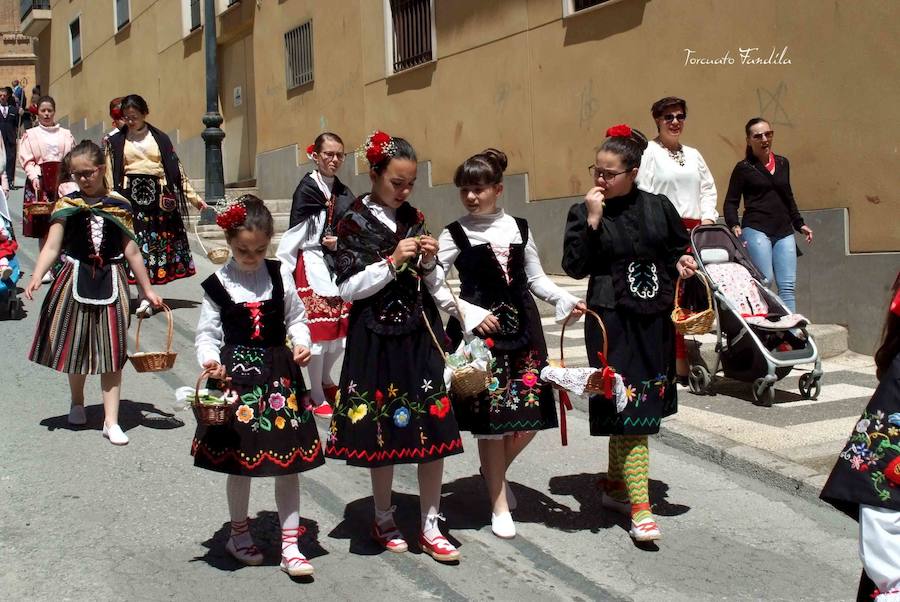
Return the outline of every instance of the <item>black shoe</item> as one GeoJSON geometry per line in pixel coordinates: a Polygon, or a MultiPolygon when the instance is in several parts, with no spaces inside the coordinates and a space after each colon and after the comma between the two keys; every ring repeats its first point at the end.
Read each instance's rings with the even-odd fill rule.
{"type": "Polygon", "coordinates": [[[689,377],[687,376],[676,376],[676,383],[679,385],[685,386],[689,386],[689,377]]]}

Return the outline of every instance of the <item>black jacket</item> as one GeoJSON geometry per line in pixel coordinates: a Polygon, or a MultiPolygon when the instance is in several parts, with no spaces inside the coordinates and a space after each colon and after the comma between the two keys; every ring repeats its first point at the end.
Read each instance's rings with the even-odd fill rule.
{"type": "Polygon", "coordinates": [[[17,131],[19,122],[18,107],[15,103],[11,102],[8,105],[7,117],[3,117],[0,112],[0,134],[6,146],[14,148],[17,138],[17,131]]]}
{"type": "Polygon", "coordinates": [[[742,196],[744,204],[744,214],[740,224],[771,236],[780,238],[792,234],[793,230],[800,231],[804,223],[796,204],[790,183],[790,166],[786,157],[775,155],[776,165],[775,174],[770,174],[764,165],[755,157],[738,162],[732,172],[724,204],[724,217],[729,228],[739,225],[738,210],[742,196]]]}

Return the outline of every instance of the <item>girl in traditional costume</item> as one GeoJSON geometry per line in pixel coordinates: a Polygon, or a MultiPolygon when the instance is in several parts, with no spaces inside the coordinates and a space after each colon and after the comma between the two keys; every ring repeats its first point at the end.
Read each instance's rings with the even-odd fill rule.
{"type": "MultiPolygon", "coordinates": [[[[127,95],[120,104],[125,126],[109,137],[107,147],[107,184],[131,201],[134,213],[135,234],[152,283],[161,284],[194,275],[195,269],[184,223],[188,202],[200,211],[207,206],[194,190],[182,167],[169,136],[145,121],[150,109],[140,95],[127,95]]],[[[149,311],[148,305],[142,300],[138,310],[139,314],[149,311]]]]}
{"type": "Polygon", "coordinates": [[[271,214],[259,198],[246,194],[217,217],[218,224],[224,229],[233,259],[203,282],[204,294],[195,342],[199,362],[237,407],[234,419],[225,425],[198,425],[191,450],[197,467],[228,474],[226,489],[232,528],[225,549],[238,560],[249,565],[261,565],[263,557],[250,536],[248,512],[251,477],[275,476],[275,495],[282,535],[281,569],[292,576],[310,576],[314,569],[297,547],[298,539],[305,529],[299,525],[299,473],[323,465],[320,440],[299,366],[308,364],[310,339],[304,309],[290,276],[281,273],[279,262],[264,259],[275,228],[271,214]],[[284,344],[288,337],[291,347],[284,344]]]}
{"type": "Polygon", "coordinates": [[[503,190],[503,174],[507,165],[506,155],[494,148],[468,158],[456,171],[453,182],[459,189],[460,199],[468,214],[447,226],[439,237],[439,260],[443,266],[455,266],[461,283],[460,312],[464,325],[454,316],[447,325],[452,348],[456,348],[465,333],[473,333],[487,341],[494,355],[493,378],[488,390],[474,399],[452,396],[454,409],[461,429],[471,431],[477,439],[482,470],[492,504],[492,531],[500,538],[514,538],[516,531],[510,511],[515,507],[514,497],[505,478],[508,467],[539,430],[557,427],[557,420],[552,387],[540,378],[540,371],[547,363],[547,349],[540,318],[532,293],[555,306],[557,321],[565,320],[574,309],[579,312],[587,307],[575,297],[558,287],[544,273],[533,237],[526,221],[507,214],[496,205],[503,190]]]}
{"type": "Polygon", "coordinates": [[[614,402],[597,394],[589,400],[590,433],[594,436],[609,436],[609,467],[602,497],[602,505],[631,516],[631,536],[638,541],[658,540],[661,532],[650,510],[648,489],[649,461],[648,435],[658,433],[662,417],[676,413],[674,327],[670,317],[674,301],[674,282],[678,276],[692,277],[697,263],[685,252],[690,241],[675,206],[665,197],[637,189],[635,182],[647,140],[641,133],[625,125],[611,127],[596,154],[593,170],[595,186],[588,191],[584,201],[569,210],[564,245],[563,269],[575,279],[589,276],[588,307],[598,313],[604,322],[608,339],[608,357],[601,357],[604,342],[599,325],[592,320],[585,323],[585,337],[591,365],[601,368],[606,362],[621,375],[628,403],[621,413],[614,402]]]}
{"type": "Polygon", "coordinates": [[[821,494],[821,498],[859,522],[860,556],[863,566],[857,601],[900,602],[900,273],[892,288],[892,300],[885,325],[882,343],[875,355],[879,384],[851,434],[821,494]]]}
{"type": "Polygon", "coordinates": [[[71,173],[82,190],[58,199],[51,217],[47,241],[38,259],[34,274],[25,290],[25,297],[30,300],[41,284],[41,278],[59,258],[63,258],[62,266],[43,303],[29,360],[68,374],[71,393],[70,425],[83,425],[86,421],[84,407],[84,386],[87,374],[100,374],[105,418],[102,433],[115,445],[128,444],[128,438],[118,424],[118,415],[122,370],[127,358],[127,332],[129,324],[126,262],[131,269],[146,299],[155,307],[163,302],[152,290],[140,253],[134,241],[131,208],[127,200],[106,188],[104,181],[105,166],[101,149],[91,141],[83,141],[71,151],[69,158],[71,173]]]}
{"type": "Polygon", "coordinates": [[[444,284],[444,272],[436,258],[438,242],[428,234],[423,214],[408,203],[417,175],[416,153],[406,140],[375,131],[366,142],[366,156],[370,165],[371,193],[358,198],[337,223],[336,277],[341,297],[353,302],[339,392],[326,448],[327,457],[346,460],[348,464],[370,468],[375,508],[373,538],[391,552],[404,552],[409,548],[393,517],[391,501],[394,464],[417,463],[421,517],[420,546],[437,561],[456,561],[460,553],[441,533],[438,527],[443,457],[462,452],[462,442],[443,378],[444,366],[442,352],[435,347],[429,328],[440,342],[444,332],[432,295],[436,295],[441,306],[449,309],[453,303],[444,284]]]}
{"type": "Polygon", "coordinates": [[[317,417],[330,418],[338,387],[332,381],[331,371],[344,349],[350,306],[340,298],[334,275],[334,253],[337,242],[334,232],[335,221],[355,200],[350,190],[337,178],[336,173],[345,159],[343,142],[337,134],[326,132],[319,135],[307,151],[317,168],[302,178],[294,193],[290,217],[290,229],[283,234],[276,255],[294,279],[298,293],[306,309],[312,341],[311,349],[312,355],[308,368],[311,399],[316,406],[314,413],[317,417]]]}

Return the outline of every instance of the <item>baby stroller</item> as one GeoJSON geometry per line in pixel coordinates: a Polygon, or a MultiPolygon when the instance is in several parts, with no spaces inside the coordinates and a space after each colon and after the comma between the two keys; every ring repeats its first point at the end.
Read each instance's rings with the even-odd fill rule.
{"type": "Polygon", "coordinates": [[[15,252],[17,247],[12,221],[5,195],[0,190],[0,319],[19,319],[23,316],[22,303],[17,294],[17,284],[22,274],[15,252]]]}
{"type": "Polygon", "coordinates": [[[770,407],[774,399],[774,384],[789,374],[793,367],[802,364],[814,364],[812,371],[804,373],[799,379],[799,392],[804,399],[816,399],[820,393],[822,372],[818,349],[807,329],[808,321],[801,315],[790,312],[781,299],[764,286],[766,279],[753,264],[742,243],[724,225],[700,225],[691,232],[691,243],[699,268],[707,277],[713,292],[712,299],[717,322],[716,361],[711,371],[701,364],[692,365],[689,380],[690,390],[696,394],[711,394],[712,381],[721,366],[725,376],[744,382],[752,382],[753,401],[770,407]]]}

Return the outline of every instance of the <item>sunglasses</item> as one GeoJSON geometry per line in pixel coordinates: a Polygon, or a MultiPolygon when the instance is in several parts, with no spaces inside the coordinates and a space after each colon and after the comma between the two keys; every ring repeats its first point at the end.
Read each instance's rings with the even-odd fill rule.
{"type": "Polygon", "coordinates": [[[751,137],[755,140],[763,140],[764,138],[771,139],[774,137],[774,131],[770,131],[754,133],[751,137]]]}
{"type": "Polygon", "coordinates": [[[667,122],[671,122],[677,120],[681,122],[685,121],[686,117],[686,113],[679,113],[675,114],[667,114],[662,117],[667,122]]]}

